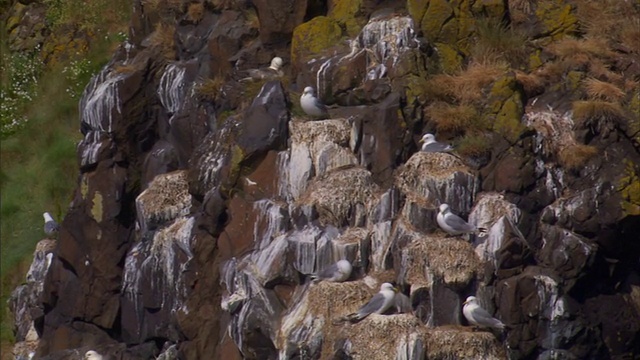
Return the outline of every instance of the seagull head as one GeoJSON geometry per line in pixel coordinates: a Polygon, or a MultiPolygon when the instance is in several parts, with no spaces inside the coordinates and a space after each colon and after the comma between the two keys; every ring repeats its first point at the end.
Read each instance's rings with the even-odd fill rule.
{"type": "Polygon", "coordinates": [[[98,358],[99,356],[97,352],[93,350],[90,350],[86,352],[84,358],[87,359],[91,360],[92,359],[98,358]]]}
{"type": "Polygon", "coordinates": [[[423,135],[419,142],[422,143],[431,143],[435,141],[435,137],[433,134],[427,133],[423,135]]]}
{"type": "Polygon", "coordinates": [[[445,214],[450,211],[450,208],[448,204],[444,203],[439,206],[439,211],[444,214],[445,214]]]}
{"type": "Polygon", "coordinates": [[[475,303],[477,302],[477,300],[475,296],[469,296],[464,302],[463,304],[466,305],[466,304],[475,303]]]}
{"type": "Polygon", "coordinates": [[[313,87],[309,86],[308,86],[304,89],[302,97],[303,96],[315,96],[315,91],[313,87]]]}
{"type": "Polygon", "coordinates": [[[53,221],[53,219],[50,213],[46,212],[43,213],[43,217],[45,221],[45,222],[52,221],[53,221]]]}
{"type": "Polygon", "coordinates": [[[338,268],[341,273],[346,274],[351,273],[352,269],[352,267],[351,263],[347,260],[341,260],[337,262],[337,266],[338,268]]]}
{"type": "Polygon", "coordinates": [[[398,291],[397,290],[391,283],[384,282],[386,283],[381,284],[380,289],[380,291],[390,290],[394,292],[394,293],[398,291]]]}
{"type": "Polygon", "coordinates": [[[271,69],[278,70],[282,67],[284,63],[282,58],[278,57],[274,57],[271,61],[270,66],[271,69]]]}

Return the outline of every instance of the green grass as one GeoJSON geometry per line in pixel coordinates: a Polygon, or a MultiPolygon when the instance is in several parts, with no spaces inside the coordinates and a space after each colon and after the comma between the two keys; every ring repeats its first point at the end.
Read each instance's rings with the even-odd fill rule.
{"type": "MultiPolygon", "coordinates": [[[[60,89],[64,89],[71,84],[59,72],[53,71],[44,75],[39,81],[43,86],[26,113],[27,121],[20,130],[2,140],[0,147],[0,160],[2,175],[0,194],[0,270],[2,278],[2,295],[0,300],[4,305],[13,288],[24,281],[24,266],[29,263],[36,243],[43,238],[42,223],[42,212],[49,211],[57,218],[61,219],[70,201],[78,172],[75,153],[76,144],[81,138],[78,130],[77,101],[60,89]]],[[[3,317],[1,325],[1,340],[6,341],[12,338],[10,323],[11,319],[3,317]]]]}
{"type": "MultiPolygon", "coordinates": [[[[59,222],[63,218],[71,201],[79,173],[76,154],[76,145],[82,138],[79,130],[78,103],[82,90],[90,79],[110,58],[116,45],[123,40],[131,6],[128,1],[118,0],[114,3],[104,0],[93,2],[91,7],[82,9],[87,14],[77,18],[77,0],[69,4],[61,1],[47,1],[56,12],[48,15],[50,20],[55,19],[52,32],[61,29],[58,25],[64,25],[76,21],[75,25],[89,30],[94,35],[88,54],[82,54],[52,68],[45,68],[34,81],[27,83],[33,98],[2,113],[4,125],[8,116],[22,121],[16,128],[0,133],[0,274],[1,278],[0,299],[1,309],[0,337],[3,360],[13,341],[12,320],[6,304],[12,290],[23,282],[37,242],[44,238],[42,212],[49,211],[59,222]]],[[[20,76],[11,77],[7,74],[17,73],[34,59],[23,54],[8,53],[5,44],[1,44],[4,58],[13,62],[3,62],[2,89],[22,89],[20,76]]]]}

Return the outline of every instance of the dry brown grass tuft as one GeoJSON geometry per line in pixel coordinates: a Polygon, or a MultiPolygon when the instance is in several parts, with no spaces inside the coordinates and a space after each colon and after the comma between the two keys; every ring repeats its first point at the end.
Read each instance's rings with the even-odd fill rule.
{"type": "Polygon", "coordinates": [[[538,76],[534,74],[528,74],[524,72],[520,71],[516,71],[515,74],[516,80],[523,88],[528,97],[531,97],[541,93],[544,91],[544,83],[542,79],[538,76]]]}
{"type": "Polygon", "coordinates": [[[527,38],[524,33],[516,29],[507,26],[498,20],[490,18],[481,18],[475,21],[476,35],[474,43],[471,49],[471,57],[478,63],[489,64],[487,63],[507,62],[515,66],[525,63],[528,58],[526,52],[526,48],[527,38]]]}
{"type": "Polygon", "coordinates": [[[467,134],[461,139],[460,143],[456,146],[456,150],[458,154],[464,157],[475,157],[485,155],[491,152],[491,145],[490,141],[488,137],[482,134],[467,134]]]}
{"type": "Polygon", "coordinates": [[[503,62],[491,63],[482,63],[474,62],[468,66],[468,68],[457,75],[439,75],[428,81],[430,86],[432,95],[436,91],[436,97],[442,100],[454,100],[462,104],[471,104],[483,98],[483,90],[500,76],[508,70],[509,65],[503,62]]]}
{"type": "Polygon", "coordinates": [[[453,105],[443,102],[435,102],[426,108],[425,111],[426,115],[434,121],[439,132],[452,133],[459,133],[471,127],[474,123],[478,116],[475,108],[469,105],[453,105]]]}
{"type": "Polygon", "coordinates": [[[195,87],[195,91],[197,95],[204,99],[214,101],[222,94],[222,88],[225,82],[224,78],[222,76],[218,76],[212,79],[206,79],[202,81],[195,87]]]}
{"type": "Polygon", "coordinates": [[[583,81],[583,85],[589,98],[596,100],[603,100],[611,102],[616,102],[621,100],[626,96],[625,92],[617,86],[611,83],[598,80],[594,78],[589,78],[583,81]]]}
{"type": "Polygon", "coordinates": [[[567,37],[558,41],[552,43],[545,49],[553,54],[561,58],[570,60],[576,58],[575,62],[580,63],[589,62],[595,58],[610,58],[615,55],[610,48],[607,40],[601,37],[588,37],[590,38],[579,39],[571,37],[567,37]]]}
{"type": "Polygon", "coordinates": [[[625,114],[620,104],[612,102],[597,100],[591,100],[589,101],[577,101],[573,102],[573,118],[576,125],[581,125],[588,122],[593,119],[598,120],[614,120],[624,118],[625,114]]]}
{"type": "Polygon", "coordinates": [[[204,4],[202,3],[192,3],[188,5],[187,14],[187,19],[192,22],[195,23],[199,23],[202,19],[204,15],[204,4]]]}
{"type": "Polygon", "coordinates": [[[158,22],[155,31],[151,35],[149,41],[150,47],[161,54],[164,58],[169,59],[174,59],[176,55],[175,48],[175,25],[162,22],[158,22]]]}
{"type": "Polygon", "coordinates": [[[254,29],[259,29],[260,24],[259,22],[259,18],[255,9],[252,8],[245,12],[246,18],[246,23],[249,28],[254,29]]]}
{"type": "Polygon", "coordinates": [[[629,24],[627,26],[623,26],[620,31],[620,42],[627,48],[632,52],[636,54],[640,54],[640,18],[636,17],[631,19],[629,24]]]}
{"type": "Polygon", "coordinates": [[[612,42],[621,43],[633,51],[640,52],[640,18],[638,15],[637,1],[603,0],[598,1],[586,0],[576,1],[576,13],[583,31],[589,36],[604,36],[612,42]]]}
{"type": "Polygon", "coordinates": [[[598,153],[598,149],[596,147],[582,144],[572,144],[562,149],[558,155],[558,160],[561,165],[566,169],[571,170],[576,170],[585,165],[588,160],[592,158],[598,153]]]}
{"type": "Polygon", "coordinates": [[[590,75],[597,78],[606,80],[610,82],[619,83],[624,79],[622,75],[610,70],[609,64],[608,66],[602,61],[597,59],[593,61],[589,64],[588,71],[590,75]]]}

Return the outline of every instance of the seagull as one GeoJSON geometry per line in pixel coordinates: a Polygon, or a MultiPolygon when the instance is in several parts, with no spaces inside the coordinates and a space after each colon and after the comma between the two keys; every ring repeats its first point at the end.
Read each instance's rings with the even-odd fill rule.
{"type": "Polygon", "coordinates": [[[505,324],[500,321],[492,316],[484,309],[479,305],[477,300],[475,296],[469,296],[464,303],[463,309],[463,313],[468,322],[475,326],[493,328],[502,331],[505,329],[505,324]]]}
{"type": "Polygon", "coordinates": [[[452,213],[448,204],[444,203],[439,206],[440,211],[437,216],[437,222],[440,227],[446,232],[451,235],[456,235],[468,233],[472,233],[477,231],[482,232],[486,232],[486,228],[480,228],[468,223],[458,216],[452,213]]]}
{"type": "Polygon", "coordinates": [[[308,86],[304,90],[302,95],[300,99],[300,104],[304,112],[308,115],[321,119],[325,119],[329,117],[329,114],[326,107],[315,95],[315,88],[308,86]]]}
{"type": "Polygon", "coordinates": [[[43,216],[45,222],[44,225],[44,231],[46,235],[51,236],[55,236],[58,232],[59,228],[59,224],[54,220],[50,213],[44,211],[43,216]]]}
{"type": "Polygon", "coordinates": [[[394,300],[396,293],[396,289],[389,283],[383,283],[380,287],[380,291],[375,295],[365,304],[359,308],[357,312],[350,314],[340,320],[346,320],[352,322],[356,322],[362,320],[372,313],[381,314],[388,310],[391,306],[395,305],[394,300]]]}
{"type": "Polygon", "coordinates": [[[249,76],[238,81],[242,82],[254,80],[262,80],[266,79],[269,80],[282,77],[284,73],[282,69],[284,63],[282,58],[278,57],[274,57],[271,61],[269,68],[247,70],[246,72],[249,76]]]}
{"type": "Polygon", "coordinates": [[[423,143],[421,150],[423,152],[449,152],[453,151],[453,147],[448,144],[436,141],[434,135],[429,133],[425,133],[422,137],[419,142],[423,143]]]}
{"type": "Polygon", "coordinates": [[[336,263],[324,269],[316,274],[311,276],[312,282],[317,282],[321,280],[332,282],[341,282],[346,281],[349,277],[352,271],[352,267],[351,263],[347,260],[341,260],[336,263]]]}
{"type": "Polygon", "coordinates": [[[95,351],[94,350],[90,350],[85,353],[84,359],[89,360],[103,360],[103,356],[95,351]]]}

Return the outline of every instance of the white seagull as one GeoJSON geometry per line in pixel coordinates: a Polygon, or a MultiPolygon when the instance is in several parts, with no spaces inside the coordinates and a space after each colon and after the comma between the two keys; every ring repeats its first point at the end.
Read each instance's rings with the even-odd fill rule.
{"type": "Polygon", "coordinates": [[[458,216],[452,213],[448,204],[442,203],[439,208],[439,212],[436,219],[439,226],[446,232],[451,235],[456,235],[468,233],[472,233],[477,231],[482,232],[486,232],[486,228],[480,228],[468,223],[458,216]]]}
{"type": "Polygon", "coordinates": [[[331,282],[341,282],[346,281],[349,277],[352,271],[352,267],[351,263],[347,260],[339,260],[339,261],[322,270],[316,274],[310,276],[314,283],[323,280],[331,282]]]}
{"type": "Polygon", "coordinates": [[[423,143],[421,150],[423,152],[449,152],[453,151],[453,147],[448,144],[436,141],[434,135],[429,133],[425,133],[422,137],[419,142],[423,143]]]}
{"type": "Polygon", "coordinates": [[[59,229],[59,225],[53,218],[50,213],[46,212],[43,213],[44,223],[44,231],[46,235],[51,236],[55,236],[57,233],[59,229]]]}
{"type": "Polygon", "coordinates": [[[242,82],[253,80],[262,80],[266,79],[269,80],[282,77],[284,74],[282,68],[284,64],[283,59],[279,57],[274,57],[271,61],[269,68],[247,70],[246,72],[249,76],[240,80],[242,82]]]}
{"type": "Polygon", "coordinates": [[[304,89],[302,96],[300,98],[300,104],[303,110],[306,114],[317,118],[324,119],[328,118],[329,114],[326,107],[315,95],[315,89],[309,86],[304,89]]]}
{"type": "Polygon", "coordinates": [[[483,327],[493,328],[502,331],[505,329],[505,324],[500,321],[492,316],[484,309],[479,305],[477,300],[475,296],[469,296],[464,303],[463,309],[463,313],[465,317],[469,323],[476,326],[483,327]]]}
{"type": "Polygon", "coordinates": [[[352,322],[356,322],[362,320],[372,313],[381,314],[388,310],[391,306],[395,305],[395,301],[396,289],[389,283],[383,283],[380,287],[380,291],[375,295],[365,304],[359,308],[357,312],[348,315],[342,320],[347,320],[352,322]]]}
{"type": "Polygon", "coordinates": [[[94,350],[90,350],[85,353],[84,359],[89,360],[103,360],[103,356],[95,351],[94,350]]]}

